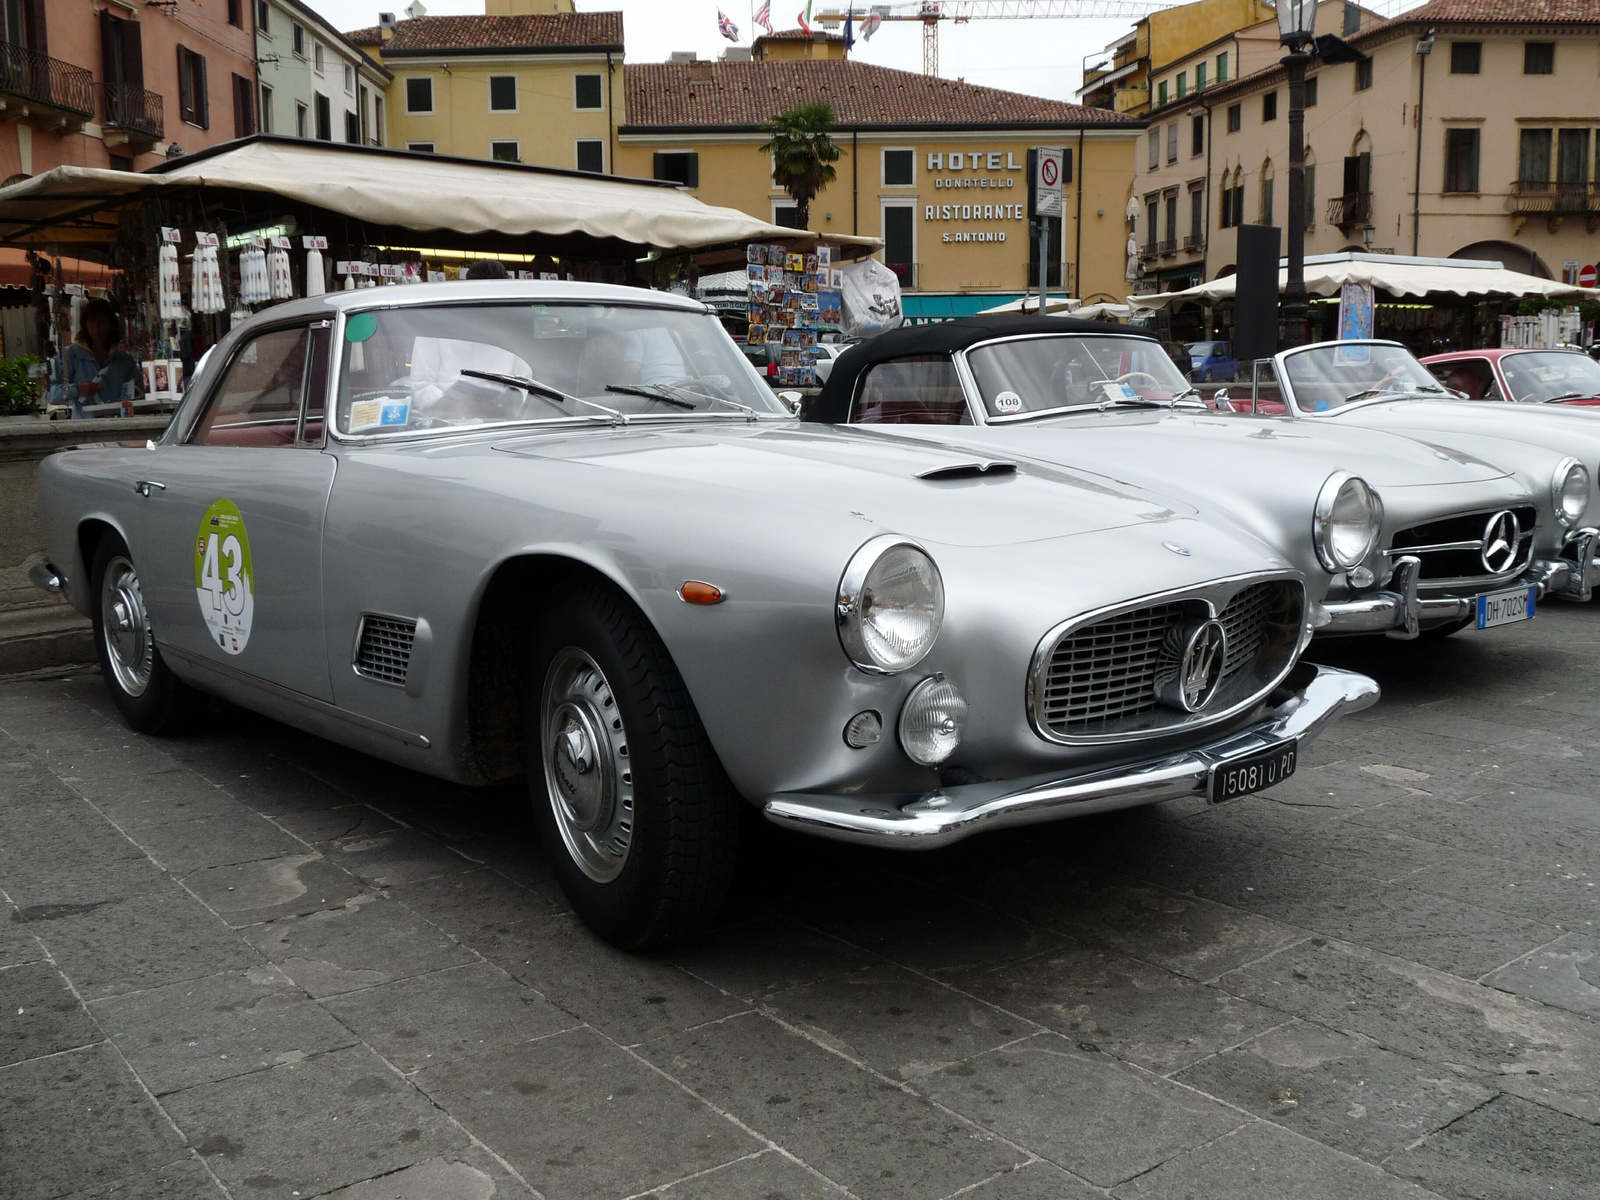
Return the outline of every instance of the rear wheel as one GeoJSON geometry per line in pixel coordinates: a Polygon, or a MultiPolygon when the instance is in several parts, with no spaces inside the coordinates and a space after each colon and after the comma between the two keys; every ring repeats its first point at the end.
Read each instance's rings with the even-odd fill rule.
{"type": "Polygon", "coordinates": [[[192,710],[194,693],[171,672],[156,646],[139,574],[123,541],[114,534],[107,534],[98,542],[91,567],[94,634],[101,671],[114,701],[129,726],[145,734],[169,733],[181,726],[192,710]]]}
{"type": "Polygon", "coordinates": [[[740,801],[724,775],[666,648],[632,605],[601,583],[582,583],[543,620],[529,665],[524,742],[528,781],[536,822],[562,888],[580,917],[601,936],[624,949],[642,949],[680,939],[712,919],[725,896],[735,864],[740,801]]]}

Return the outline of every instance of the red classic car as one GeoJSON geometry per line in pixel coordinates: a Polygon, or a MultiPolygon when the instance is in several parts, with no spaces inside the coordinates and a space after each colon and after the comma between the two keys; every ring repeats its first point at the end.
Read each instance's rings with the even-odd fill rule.
{"type": "Polygon", "coordinates": [[[1472,399],[1524,403],[1556,403],[1583,406],[1600,406],[1600,364],[1578,349],[1493,349],[1439,354],[1421,360],[1439,381],[1472,399]]]}

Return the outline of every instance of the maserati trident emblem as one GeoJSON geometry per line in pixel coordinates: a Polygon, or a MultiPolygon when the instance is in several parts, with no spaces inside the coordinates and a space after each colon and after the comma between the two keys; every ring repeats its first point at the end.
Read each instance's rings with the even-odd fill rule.
{"type": "Polygon", "coordinates": [[[1481,560],[1486,570],[1495,575],[1502,574],[1511,568],[1517,559],[1521,531],[1516,515],[1507,509],[1495,514],[1488,520],[1482,540],[1481,560]]]}
{"type": "Polygon", "coordinates": [[[1158,697],[1162,703],[1185,712],[1193,713],[1203,710],[1213,698],[1222,680],[1222,671],[1226,649],[1226,634],[1222,625],[1213,619],[1174,629],[1167,635],[1165,648],[1170,668],[1157,679],[1158,697]]]}

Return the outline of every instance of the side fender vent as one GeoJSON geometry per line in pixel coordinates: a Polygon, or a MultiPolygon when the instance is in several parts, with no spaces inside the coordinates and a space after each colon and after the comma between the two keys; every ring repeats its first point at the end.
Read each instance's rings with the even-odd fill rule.
{"type": "Polygon", "coordinates": [[[405,686],[410,667],[417,626],[416,620],[367,613],[362,615],[358,629],[353,667],[357,675],[398,686],[405,686]]]}

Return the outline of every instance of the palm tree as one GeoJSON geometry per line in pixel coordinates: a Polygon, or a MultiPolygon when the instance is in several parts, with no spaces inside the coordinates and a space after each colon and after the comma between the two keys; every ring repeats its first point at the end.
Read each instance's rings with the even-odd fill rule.
{"type": "Polygon", "coordinates": [[[809,229],[811,202],[823,187],[837,179],[834,164],[841,158],[841,151],[830,135],[836,124],[836,112],[830,104],[820,101],[800,105],[771,119],[764,129],[771,137],[759,149],[772,154],[774,182],[788,193],[796,203],[798,228],[809,229]]]}

